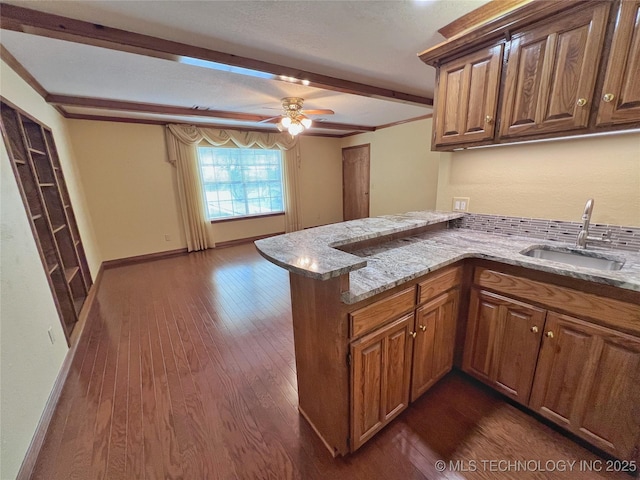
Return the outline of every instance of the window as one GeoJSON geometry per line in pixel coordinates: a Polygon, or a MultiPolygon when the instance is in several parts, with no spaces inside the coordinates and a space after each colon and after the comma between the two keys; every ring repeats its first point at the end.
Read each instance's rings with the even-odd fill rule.
{"type": "Polygon", "coordinates": [[[282,155],[280,150],[199,147],[198,152],[203,181],[203,188],[208,216],[211,220],[252,216],[284,212],[282,177],[282,155]]]}

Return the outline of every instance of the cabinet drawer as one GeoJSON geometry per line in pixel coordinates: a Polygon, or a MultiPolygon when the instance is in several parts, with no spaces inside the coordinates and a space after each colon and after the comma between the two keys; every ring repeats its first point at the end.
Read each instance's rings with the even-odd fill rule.
{"type": "Polygon", "coordinates": [[[433,276],[418,284],[418,304],[421,304],[460,284],[462,280],[462,267],[451,267],[436,273],[433,276]]]}
{"type": "Polygon", "coordinates": [[[353,338],[372,330],[387,321],[391,320],[412,309],[415,304],[415,288],[411,287],[398,293],[360,309],[350,314],[350,336],[353,338]]]}
{"type": "Polygon", "coordinates": [[[634,335],[640,335],[640,309],[637,305],[568,288],[549,284],[483,268],[476,268],[474,276],[474,283],[479,286],[518,298],[542,304],[546,307],[554,309],[594,320],[606,326],[621,329],[634,335]]]}

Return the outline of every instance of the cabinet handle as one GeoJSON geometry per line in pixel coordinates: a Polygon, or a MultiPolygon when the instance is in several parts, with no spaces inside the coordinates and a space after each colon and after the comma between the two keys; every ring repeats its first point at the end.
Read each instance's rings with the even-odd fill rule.
{"type": "Polygon", "coordinates": [[[417,334],[416,332],[410,332],[409,334],[412,338],[416,338],[417,334]]]}
{"type": "Polygon", "coordinates": [[[554,335],[552,331],[548,331],[546,334],[547,337],[552,339],[553,337],[554,339],[554,335]]]}
{"type": "Polygon", "coordinates": [[[530,330],[530,331],[534,333],[538,333],[539,330],[537,326],[532,326],[530,330]]]}
{"type": "Polygon", "coordinates": [[[608,94],[604,94],[602,99],[603,99],[604,102],[608,103],[612,101],[615,97],[615,95],[611,93],[606,93],[608,94]]]}
{"type": "Polygon", "coordinates": [[[584,98],[579,98],[576,103],[579,107],[585,106],[587,104],[587,100],[584,98]]]}
{"type": "Polygon", "coordinates": [[[427,327],[423,325],[419,325],[421,326],[419,328],[424,332],[426,331],[427,327]]]}
{"type": "Polygon", "coordinates": [[[485,120],[486,123],[488,124],[492,124],[493,122],[493,117],[490,115],[486,115],[485,120]]]}

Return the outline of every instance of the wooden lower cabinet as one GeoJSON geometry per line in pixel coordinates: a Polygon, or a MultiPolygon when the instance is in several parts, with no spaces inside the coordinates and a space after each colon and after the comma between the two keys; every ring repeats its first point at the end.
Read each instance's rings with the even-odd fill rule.
{"type": "Polygon", "coordinates": [[[525,405],[528,401],[535,369],[545,316],[545,310],[505,297],[485,291],[472,289],[469,316],[463,362],[463,370],[497,389],[508,396],[525,405]]]}
{"type": "Polygon", "coordinates": [[[531,408],[589,442],[619,458],[633,460],[638,459],[640,442],[640,338],[634,337],[569,316],[549,312],[544,329],[545,333],[540,353],[530,404],[531,408]]]}
{"type": "Polygon", "coordinates": [[[377,330],[355,342],[351,345],[352,367],[351,396],[352,400],[351,433],[351,452],[356,450],[409,405],[409,395],[412,343],[412,329],[414,325],[414,315],[411,313],[377,330]]]}
{"type": "Polygon", "coordinates": [[[458,310],[459,290],[455,289],[437,297],[417,310],[416,315],[416,334],[413,351],[412,383],[411,392],[411,401],[414,401],[427,390],[438,380],[451,370],[453,363],[457,314],[458,310]]]}

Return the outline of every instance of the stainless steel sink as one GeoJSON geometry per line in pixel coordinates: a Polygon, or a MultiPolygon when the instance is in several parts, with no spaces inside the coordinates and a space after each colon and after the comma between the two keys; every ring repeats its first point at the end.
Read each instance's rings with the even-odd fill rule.
{"type": "Polygon", "coordinates": [[[603,255],[595,252],[555,247],[542,246],[538,247],[532,247],[519,253],[527,256],[557,262],[579,267],[583,267],[602,270],[613,271],[620,270],[624,264],[624,260],[614,257],[603,255]]]}

